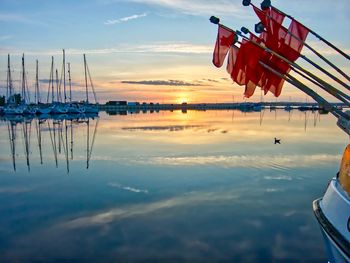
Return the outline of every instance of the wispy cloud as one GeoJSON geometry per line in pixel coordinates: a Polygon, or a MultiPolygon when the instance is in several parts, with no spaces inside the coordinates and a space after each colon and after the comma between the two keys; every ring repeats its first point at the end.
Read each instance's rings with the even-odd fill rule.
{"type": "Polygon", "coordinates": [[[140,81],[123,81],[120,83],[129,84],[147,85],[164,86],[202,86],[201,84],[193,83],[177,80],[144,80],[140,81]]]}
{"type": "MultiPolygon", "coordinates": [[[[308,44],[316,50],[322,55],[327,56],[332,56],[339,55],[339,53],[337,51],[320,41],[307,41],[308,44]]],[[[335,43],[335,45],[339,47],[341,50],[347,54],[350,54],[350,48],[338,43],[335,43]]],[[[302,53],[306,55],[314,55],[314,53],[309,49],[305,47],[304,46],[302,53]]]]}
{"type": "Polygon", "coordinates": [[[147,194],[149,193],[148,190],[144,189],[140,189],[132,187],[126,186],[124,186],[118,183],[108,183],[108,187],[109,186],[113,188],[116,188],[131,192],[136,193],[142,193],[147,194]]]}
{"type": "Polygon", "coordinates": [[[21,15],[23,14],[11,13],[0,13],[0,22],[13,23],[17,23],[34,24],[38,24],[42,25],[44,24],[35,18],[34,19],[29,16],[21,15]]]}
{"type": "Polygon", "coordinates": [[[130,1],[140,3],[142,4],[155,5],[175,10],[182,13],[191,15],[195,15],[206,16],[214,14],[219,15],[228,15],[236,17],[242,17],[246,18],[249,14],[248,10],[242,8],[241,1],[223,0],[210,1],[204,0],[194,0],[190,1],[184,0],[127,0],[130,1]]]}
{"type": "Polygon", "coordinates": [[[103,23],[106,25],[112,25],[121,23],[130,21],[131,20],[140,19],[138,18],[146,17],[147,15],[147,13],[143,13],[141,14],[137,14],[121,18],[113,20],[108,20],[105,22],[103,23]]]}
{"type": "MultiPolygon", "coordinates": [[[[93,54],[102,54],[125,53],[162,53],[185,54],[209,54],[213,52],[213,45],[202,45],[194,44],[186,42],[175,42],[170,43],[166,42],[159,42],[155,43],[139,45],[123,44],[109,48],[97,49],[66,49],[66,54],[70,55],[93,54]]],[[[43,50],[39,51],[33,50],[21,50],[9,48],[0,48],[0,55],[6,55],[9,53],[13,55],[21,55],[23,52],[28,55],[61,55],[61,50],[43,50]]]]}
{"type": "Polygon", "coordinates": [[[2,35],[4,36],[0,36],[0,41],[5,41],[13,38],[13,36],[7,35],[2,35]]]}
{"type": "Polygon", "coordinates": [[[227,192],[223,193],[211,192],[192,192],[185,195],[146,204],[135,205],[103,211],[102,212],[80,217],[70,220],[56,226],[60,228],[74,229],[108,224],[118,220],[128,218],[132,218],[153,213],[159,211],[166,209],[170,209],[176,207],[187,206],[194,205],[202,203],[214,202],[226,200],[236,200],[240,195],[235,192],[227,192]]]}
{"type": "Polygon", "coordinates": [[[28,20],[28,19],[21,15],[17,14],[1,14],[0,12],[0,21],[3,22],[27,22],[28,20]]]}
{"type": "Polygon", "coordinates": [[[233,156],[198,156],[164,157],[154,157],[149,160],[134,160],[135,162],[146,163],[151,163],[155,165],[182,166],[211,165],[215,165],[228,168],[237,167],[254,167],[259,169],[266,168],[280,170],[298,167],[307,167],[319,163],[326,163],[338,161],[340,157],[339,155],[332,155],[321,154],[317,155],[306,156],[302,155],[264,156],[265,157],[257,156],[239,156],[241,155],[233,156]]]}

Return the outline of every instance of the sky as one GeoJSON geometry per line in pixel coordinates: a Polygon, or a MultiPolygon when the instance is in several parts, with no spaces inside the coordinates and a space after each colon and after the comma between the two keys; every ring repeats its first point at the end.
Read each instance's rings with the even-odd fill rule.
{"type": "MultiPolygon", "coordinates": [[[[146,102],[173,103],[227,102],[247,100],[243,97],[244,88],[232,83],[224,67],[217,69],[211,62],[218,27],[209,22],[209,16],[214,15],[220,17],[222,23],[236,30],[244,26],[252,30],[258,20],[250,7],[243,7],[240,0],[191,0],[77,0],[73,1],[61,0],[0,0],[0,94],[6,94],[6,79],[7,55],[11,54],[11,65],[15,86],[19,90],[21,55],[25,53],[25,62],[29,87],[33,89],[35,77],[35,59],[39,60],[39,77],[41,81],[42,96],[46,96],[50,70],[51,56],[55,58],[55,67],[61,73],[62,63],[62,49],[66,49],[66,61],[71,63],[71,70],[74,100],[84,99],[84,80],[83,53],[86,53],[87,59],[98,101],[102,103],[109,100],[122,100],[146,102]]],[[[350,6],[347,0],[319,0],[315,1],[305,0],[284,1],[276,0],[272,4],[305,24],[350,54],[349,36],[348,29],[350,22],[350,6]]],[[[314,47],[349,74],[350,70],[349,63],[310,35],[307,40],[314,47]]],[[[286,83],[279,100],[312,101],[295,88],[286,83]]],[[[261,93],[258,89],[248,101],[260,101],[261,93]]],[[[276,101],[274,97],[269,94],[262,98],[266,101],[276,101]]],[[[303,53],[313,59],[314,55],[304,48],[303,53]]],[[[313,71],[304,61],[299,63],[313,71]]],[[[316,60],[320,65],[325,66],[321,61],[316,60]]],[[[257,5],[261,2],[251,1],[257,5]]]]}

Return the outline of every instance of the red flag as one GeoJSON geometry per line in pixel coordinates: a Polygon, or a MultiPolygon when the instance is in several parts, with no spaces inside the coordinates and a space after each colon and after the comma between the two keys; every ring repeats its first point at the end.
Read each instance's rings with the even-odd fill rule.
{"type": "MultiPolygon", "coordinates": [[[[264,54],[264,50],[260,48],[251,42],[243,39],[240,48],[233,46],[230,49],[228,59],[227,70],[231,77],[233,81],[240,85],[245,85],[245,91],[244,93],[246,97],[252,96],[254,92],[256,87],[261,81],[261,75],[263,71],[262,66],[260,66],[259,61],[264,54]]],[[[251,35],[250,40],[260,43],[260,39],[252,34],[251,35]]]]}
{"type": "Polygon", "coordinates": [[[287,33],[287,29],[285,29],[282,25],[282,23],[285,17],[284,15],[280,13],[273,9],[269,8],[263,11],[253,5],[253,8],[255,12],[264,26],[266,30],[266,31],[261,34],[261,39],[263,39],[265,43],[266,46],[271,49],[274,50],[278,49],[280,46],[280,42],[286,37],[287,33]]]}
{"type": "Polygon", "coordinates": [[[234,69],[236,62],[239,50],[238,46],[232,45],[230,48],[228,55],[227,65],[226,69],[229,74],[231,75],[231,74],[234,70],[234,69]]]}
{"type": "Polygon", "coordinates": [[[309,32],[307,28],[297,21],[296,20],[292,20],[288,30],[290,33],[285,37],[284,41],[281,46],[281,54],[289,60],[293,62],[297,60],[299,58],[301,51],[303,47],[303,43],[306,39],[309,32]]]}
{"type": "Polygon", "coordinates": [[[217,67],[221,67],[230,48],[230,47],[234,42],[235,34],[236,36],[235,32],[219,24],[218,30],[217,39],[213,55],[213,64],[217,67]]]}
{"type": "Polygon", "coordinates": [[[266,70],[261,66],[259,62],[263,59],[266,54],[264,50],[258,46],[251,42],[252,41],[257,42],[255,43],[261,44],[261,39],[251,33],[250,36],[250,41],[246,43],[245,50],[246,50],[245,55],[246,70],[246,74],[245,93],[244,91],[245,96],[249,98],[253,95],[257,85],[258,86],[261,85],[262,81],[263,72],[266,70]]]}
{"type": "Polygon", "coordinates": [[[235,46],[230,49],[230,52],[227,69],[233,81],[240,85],[245,85],[246,81],[246,65],[245,56],[246,48],[245,48],[248,42],[247,40],[243,39],[240,48],[239,48],[235,46]]]}
{"type": "MultiPolygon", "coordinates": [[[[288,30],[284,27],[282,25],[285,15],[281,13],[276,9],[272,7],[265,10],[261,10],[254,6],[252,7],[266,29],[260,36],[261,41],[263,41],[267,47],[280,55],[293,62],[300,56],[300,52],[303,46],[302,42],[307,38],[308,31],[305,27],[293,19],[288,30]]],[[[265,94],[269,91],[273,93],[276,97],[280,95],[284,83],[284,79],[265,69],[263,69],[259,85],[264,89],[265,94]]],[[[288,63],[274,55],[270,54],[267,54],[260,59],[275,70],[284,75],[290,71],[290,66],[288,63]]]]}
{"type": "MultiPolygon", "coordinates": [[[[263,88],[265,92],[265,95],[268,91],[272,92],[277,98],[281,93],[284,82],[284,79],[271,72],[267,70],[266,71],[265,82],[263,88]]],[[[277,71],[278,72],[283,75],[290,72],[290,66],[288,63],[273,55],[274,56],[271,56],[269,60],[266,64],[277,71]]]]}

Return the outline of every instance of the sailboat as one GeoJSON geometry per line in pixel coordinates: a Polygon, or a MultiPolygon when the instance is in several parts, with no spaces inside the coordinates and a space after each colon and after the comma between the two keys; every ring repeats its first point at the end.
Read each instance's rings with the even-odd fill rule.
{"type": "Polygon", "coordinates": [[[81,106],[85,109],[84,112],[87,113],[94,114],[98,114],[99,111],[97,101],[96,95],[92,81],[91,76],[86,60],[86,56],[87,55],[83,54],[84,59],[84,63],[85,81],[85,89],[86,99],[82,104],[81,106]],[[90,103],[89,101],[88,82],[88,76],[89,78],[90,84],[92,89],[95,101],[95,104],[90,103]]]}
{"type": "MultiPolygon", "coordinates": [[[[68,72],[69,90],[69,103],[67,103],[68,113],[73,114],[80,114],[85,113],[85,107],[83,107],[78,103],[74,103],[72,100],[72,89],[71,76],[71,72],[70,63],[68,63],[68,72]]],[[[65,83],[65,66],[64,69],[64,90],[66,90],[65,83]]],[[[65,65],[65,53],[63,49],[64,63],[65,65]]],[[[66,94],[66,92],[64,93],[66,94]]],[[[66,97],[66,95],[64,96],[66,97]]]]}
{"type": "Polygon", "coordinates": [[[62,103],[61,99],[61,95],[59,90],[58,71],[54,69],[54,59],[52,56],[51,62],[51,66],[48,91],[47,99],[47,103],[49,103],[50,92],[51,94],[51,114],[65,114],[68,112],[66,106],[62,103]],[[56,92],[56,96],[55,98],[55,94],[56,92]]]}
{"type": "Polygon", "coordinates": [[[50,114],[51,111],[51,107],[48,105],[41,102],[40,88],[39,83],[39,77],[38,60],[36,60],[36,73],[35,90],[35,100],[37,107],[37,114],[45,115],[50,114]]]}
{"type": "Polygon", "coordinates": [[[23,114],[28,115],[32,115],[36,114],[37,110],[37,109],[34,105],[30,105],[28,90],[27,77],[25,69],[24,54],[22,56],[22,72],[21,76],[22,82],[21,87],[22,85],[21,93],[21,97],[22,101],[21,101],[20,105],[17,106],[18,108],[23,110],[23,114]]]}
{"type": "Polygon", "coordinates": [[[11,71],[10,60],[10,56],[8,53],[8,57],[7,76],[7,103],[5,107],[3,109],[4,114],[7,115],[22,115],[23,113],[23,109],[19,107],[17,107],[14,91],[12,78],[11,71]]]}

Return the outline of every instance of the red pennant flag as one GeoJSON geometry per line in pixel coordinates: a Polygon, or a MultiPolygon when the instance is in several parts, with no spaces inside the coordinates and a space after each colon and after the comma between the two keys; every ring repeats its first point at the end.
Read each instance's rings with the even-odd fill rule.
{"type": "Polygon", "coordinates": [[[250,36],[250,40],[246,45],[245,64],[246,62],[246,74],[245,93],[244,91],[245,97],[249,98],[253,95],[257,85],[258,86],[261,85],[262,81],[263,72],[265,71],[263,67],[259,64],[259,61],[263,60],[266,55],[265,51],[253,43],[251,41],[261,44],[261,39],[251,33],[250,36]]]}
{"type": "Polygon", "coordinates": [[[232,45],[230,48],[228,55],[227,65],[226,69],[229,74],[231,75],[231,74],[234,70],[234,68],[236,64],[238,54],[239,50],[238,46],[232,45]]]}
{"type": "MultiPolygon", "coordinates": [[[[267,47],[290,61],[294,62],[300,55],[301,50],[303,46],[303,42],[307,38],[308,30],[303,25],[293,19],[288,30],[284,27],[282,25],[285,15],[281,13],[276,9],[272,7],[264,10],[261,10],[253,5],[253,8],[255,12],[264,26],[266,31],[263,32],[260,36],[261,41],[263,41],[267,47]]],[[[283,78],[277,76],[271,72],[263,68],[263,72],[259,84],[264,89],[265,94],[269,91],[273,93],[276,97],[280,95],[284,82],[283,78]]],[[[286,62],[276,56],[269,54],[261,58],[263,62],[282,74],[287,74],[290,70],[290,65],[286,62]]]]}
{"type": "Polygon", "coordinates": [[[213,55],[213,64],[217,67],[221,67],[229,50],[231,45],[233,45],[235,36],[235,32],[219,24],[218,30],[217,39],[213,55]]]}
{"type": "Polygon", "coordinates": [[[266,31],[261,34],[261,39],[263,39],[265,43],[266,46],[274,51],[280,47],[280,42],[286,37],[287,33],[287,29],[285,29],[282,25],[282,23],[285,17],[284,15],[280,13],[273,9],[269,8],[263,11],[256,7],[257,6],[252,5],[255,12],[264,26],[266,30],[266,31]]]}
{"type": "Polygon", "coordinates": [[[281,51],[280,53],[289,60],[293,62],[297,60],[299,58],[301,51],[303,47],[303,43],[306,39],[309,32],[307,28],[297,21],[296,20],[292,20],[288,30],[291,33],[287,35],[282,43],[281,48],[280,46],[281,51]]]}
{"type": "MultiPolygon", "coordinates": [[[[263,71],[262,65],[261,67],[258,60],[264,55],[264,50],[255,45],[249,41],[243,39],[240,48],[233,46],[230,49],[228,59],[227,70],[231,77],[233,81],[240,85],[245,85],[245,91],[244,93],[246,97],[251,97],[255,91],[256,87],[261,81],[261,75],[263,71]]],[[[252,34],[250,40],[255,41],[259,43],[260,39],[252,34]]]]}
{"type": "Polygon", "coordinates": [[[240,48],[239,48],[235,46],[230,49],[230,53],[228,63],[227,69],[233,81],[240,85],[245,85],[246,81],[246,64],[245,60],[246,48],[245,48],[248,42],[248,41],[243,39],[240,48]]]}

